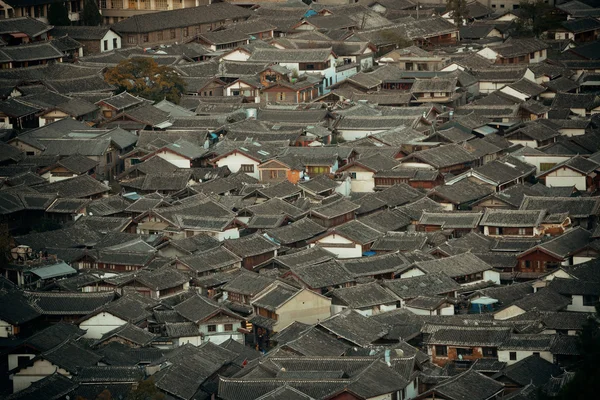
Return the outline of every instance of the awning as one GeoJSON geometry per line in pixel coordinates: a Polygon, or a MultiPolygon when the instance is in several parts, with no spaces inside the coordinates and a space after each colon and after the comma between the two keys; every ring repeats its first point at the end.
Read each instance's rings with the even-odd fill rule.
{"type": "Polygon", "coordinates": [[[48,279],[67,275],[76,273],[77,271],[62,261],[61,263],[59,263],[34,269],[29,271],[41,279],[48,279]]]}
{"type": "Polygon", "coordinates": [[[492,127],[485,125],[483,126],[472,130],[474,131],[481,134],[485,136],[489,134],[497,133],[498,131],[498,130],[492,127]]]}
{"type": "Polygon", "coordinates": [[[499,300],[484,296],[472,301],[471,300],[471,304],[475,304],[486,305],[494,304],[498,302],[498,301],[499,300]]]}

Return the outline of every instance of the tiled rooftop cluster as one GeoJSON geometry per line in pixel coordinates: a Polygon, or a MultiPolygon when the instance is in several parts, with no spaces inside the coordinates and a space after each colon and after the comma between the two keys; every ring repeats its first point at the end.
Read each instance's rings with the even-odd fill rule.
{"type": "Polygon", "coordinates": [[[47,3],[10,0],[0,25],[0,299],[0,399],[124,399],[146,385],[167,400],[346,399],[430,399],[465,400],[554,398],[572,380],[581,359],[578,335],[594,315],[600,296],[600,93],[600,10],[578,0],[556,5],[552,11],[561,21],[538,37],[520,37],[522,13],[516,0],[469,1],[463,23],[440,2],[407,0],[329,0],[308,5],[298,0],[229,1],[207,5],[185,1],[99,2],[106,25],[53,27],[44,19],[47,3]],[[186,85],[179,101],[154,101],[106,83],[106,70],[140,56],[172,69],[186,85]]]}

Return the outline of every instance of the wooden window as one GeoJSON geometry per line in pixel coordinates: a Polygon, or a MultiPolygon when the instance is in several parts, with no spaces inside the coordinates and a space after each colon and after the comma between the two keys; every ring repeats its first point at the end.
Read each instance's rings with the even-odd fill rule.
{"type": "Polygon", "coordinates": [[[216,332],[216,325],[209,325],[207,326],[208,332],[216,332]]]}
{"type": "Polygon", "coordinates": [[[227,331],[233,331],[233,324],[225,324],[224,326],[224,330],[227,331]]]}
{"type": "Polygon", "coordinates": [[[250,164],[242,164],[240,170],[241,172],[252,173],[254,172],[254,165],[250,164]]]}
{"type": "Polygon", "coordinates": [[[483,357],[497,357],[497,349],[492,347],[483,347],[482,350],[483,357]]]}
{"type": "Polygon", "coordinates": [[[586,306],[595,306],[599,301],[599,296],[591,295],[583,295],[583,305],[586,306]]]}
{"type": "Polygon", "coordinates": [[[517,359],[517,353],[515,352],[510,352],[509,355],[509,359],[512,361],[516,361],[517,359]]]}
{"type": "Polygon", "coordinates": [[[17,363],[18,367],[23,368],[28,364],[31,358],[28,356],[19,356],[21,355],[17,356],[17,363]]]}
{"type": "Polygon", "coordinates": [[[149,42],[149,34],[143,34],[142,37],[142,42],[146,43],[149,42]]]}
{"type": "Polygon", "coordinates": [[[184,27],[183,30],[183,36],[185,37],[189,36],[189,29],[188,27],[184,27]]]}
{"type": "Polygon", "coordinates": [[[134,44],[136,43],[135,36],[133,35],[128,35],[127,40],[129,44],[134,44]]]}
{"type": "Polygon", "coordinates": [[[447,357],[448,353],[447,350],[447,346],[443,345],[436,345],[435,348],[435,355],[438,357],[447,357]]]}
{"type": "Polygon", "coordinates": [[[550,169],[556,165],[556,163],[540,163],[540,171],[546,171],[550,169]]]}
{"type": "Polygon", "coordinates": [[[174,29],[170,29],[170,37],[171,39],[175,39],[176,37],[176,30],[174,29]]]}
{"type": "Polygon", "coordinates": [[[237,293],[228,292],[227,299],[232,302],[239,303],[243,303],[243,299],[241,294],[237,293]]]}
{"type": "Polygon", "coordinates": [[[158,10],[167,10],[168,8],[168,0],[155,0],[155,8],[158,10]]]}
{"type": "Polygon", "coordinates": [[[108,40],[104,40],[103,43],[103,47],[104,51],[107,51],[108,49],[108,40]]]}
{"type": "Polygon", "coordinates": [[[459,356],[471,356],[473,353],[473,349],[471,348],[458,348],[456,349],[458,357],[459,356]]]}
{"type": "Polygon", "coordinates": [[[163,38],[163,31],[160,31],[156,33],[157,39],[157,41],[161,41],[165,40],[163,38]]]}

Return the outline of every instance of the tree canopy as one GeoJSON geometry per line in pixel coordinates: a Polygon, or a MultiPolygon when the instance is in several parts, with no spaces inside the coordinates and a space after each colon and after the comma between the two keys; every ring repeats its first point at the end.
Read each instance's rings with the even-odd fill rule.
{"type": "Polygon", "coordinates": [[[85,0],[83,8],[83,11],[81,15],[81,20],[84,25],[89,26],[99,26],[102,22],[102,18],[95,0],[85,0]]]}
{"type": "Polygon", "coordinates": [[[469,12],[467,8],[467,4],[466,0],[447,0],[447,11],[451,11],[451,17],[454,21],[457,27],[461,27],[465,21],[468,17],[469,12]]]}
{"type": "Polygon", "coordinates": [[[156,388],[153,377],[149,378],[149,379],[139,382],[137,388],[131,391],[128,396],[126,400],[163,400],[165,396],[156,388]]]}
{"type": "Polygon", "coordinates": [[[117,66],[109,69],[105,74],[105,81],[116,86],[119,92],[127,91],[134,95],[140,96],[153,101],[160,101],[165,99],[174,103],[178,103],[185,90],[185,83],[172,67],[158,65],[152,58],[146,57],[137,57],[121,61],[117,66]]]}
{"type": "Polygon", "coordinates": [[[600,315],[600,304],[596,304],[596,315],[589,318],[587,322],[583,325],[582,329],[578,336],[577,346],[581,356],[580,362],[575,367],[575,374],[573,378],[561,391],[555,399],[562,400],[574,400],[595,398],[600,392],[600,364],[597,363],[600,356],[600,325],[599,321],[600,315]]]}
{"type": "Polygon", "coordinates": [[[48,11],[48,21],[50,25],[59,26],[67,26],[72,24],[69,18],[69,14],[67,8],[63,2],[55,2],[50,4],[48,11]]]}
{"type": "Polygon", "coordinates": [[[561,18],[554,12],[556,11],[553,7],[541,0],[531,1],[521,0],[519,4],[519,18],[516,24],[515,36],[533,36],[538,37],[549,29],[560,26],[561,18]]]}

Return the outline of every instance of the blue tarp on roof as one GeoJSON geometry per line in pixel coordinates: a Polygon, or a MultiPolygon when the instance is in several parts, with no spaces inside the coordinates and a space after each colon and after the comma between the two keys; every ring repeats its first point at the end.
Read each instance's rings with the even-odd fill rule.
{"type": "Polygon", "coordinates": [[[61,262],[56,264],[46,266],[30,270],[30,272],[42,279],[48,279],[67,275],[76,273],[77,271],[65,263],[61,262]]]}

